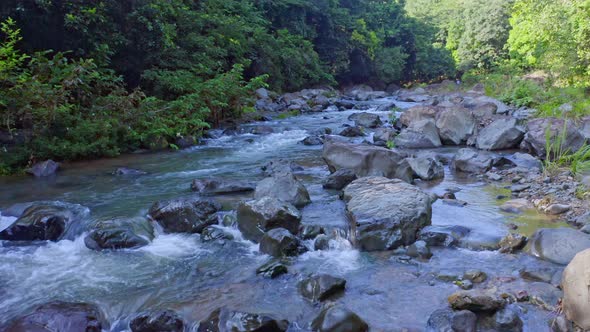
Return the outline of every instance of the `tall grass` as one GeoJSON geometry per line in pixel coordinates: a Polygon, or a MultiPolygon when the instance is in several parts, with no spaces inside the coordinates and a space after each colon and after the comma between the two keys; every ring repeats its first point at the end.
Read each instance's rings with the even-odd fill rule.
{"type": "Polygon", "coordinates": [[[568,168],[574,176],[590,171],[590,145],[585,143],[579,150],[572,152],[570,148],[565,146],[567,131],[567,122],[564,122],[564,127],[557,136],[553,139],[550,128],[547,128],[545,135],[545,144],[546,154],[544,164],[545,173],[549,175],[556,173],[559,169],[568,168]]]}

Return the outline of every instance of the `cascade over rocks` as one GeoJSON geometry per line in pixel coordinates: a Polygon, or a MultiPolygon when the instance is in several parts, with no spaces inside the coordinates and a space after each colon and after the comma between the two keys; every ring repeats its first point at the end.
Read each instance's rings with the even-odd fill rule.
{"type": "Polygon", "coordinates": [[[267,331],[278,332],[282,332],[287,331],[289,324],[288,320],[280,320],[266,314],[248,313],[230,310],[224,307],[212,312],[208,318],[200,322],[197,332],[225,332],[229,331],[234,332],[263,332],[267,331]]]}
{"type": "Polygon", "coordinates": [[[389,178],[398,178],[408,182],[412,181],[413,174],[403,154],[399,151],[368,145],[361,145],[348,143],[327,139],[323,148],[323,157],[331,173],[335,172],[341,169],[348,169],[354,172],[358,177],[371,176],[383,176],[389,178]]]}
{"type": "Polygon", "coordinates": [[[149,211],[149,216],[159,224],[168,233],[200,233],[206,227],[217,223],[217,213],[221,208],[220,204],[211,200],[203,199],[196,197],[183,198],[156,202],[151,207],[149,211]]]}
{"type": "Polygon", "coordinates": [[[255,196],[256,199],[260,199],[264,197],[274,197],[278,199],[292,204],[298,207],[303,207],[311,202],[311,200],[308,192],[304,185],[290,172],[281,172],[260,181],[256,187],[255,196]]]}
{"type": "Polygon", "coordinates": [[[237,210],[238,228],[246,239],[256,242],[260,241],[266,232],[272,229],[279,228],[284,228],[293,234],[297,234],[299,230],[301,218],[301,214],[296,207],[289,203],[280,200],[274,197],[265,197],[260,199],[244,202],[239,205],[237,210]]]}
{"type": "Polygon", "coordinates": [[[100,332],[104,329],[108,330],[108,324],[105,319],[103,314],[97,306],[91,304],[79,303],[51,302],[37,307],[31,314],[17,319],[8,327],[7,331],[18,332],[53,332],[57,331],[78,332],[100,332]]]}
{"type": "Polygon", "coordinates": [[[114,249],[123,249],[138,248],[149,244],[154,239],[154,231],[153,227],[149,221],[143,218],[128,219],[110,220],[98,222],[94,229],[84,239],[85,244],[88,248],[93,250],[114,249]]]}
{"type": "Polygon", "coordinates": [[[389,179],[382,177],[364,177],[356,180],[346,187],[343,193],[343,198],[346,204],[351,226],[356,235],[356,243],[364,251],[391,250],[402,246],[409,245],[416,241],[417,235],[422,228],[431,224],[432,209],[430,196],[418,188],[397,179],[389,179]]]}
{"type": "Polygon", "coordinates": [[[147,314],[141,315],[133,319],[130,324],[130,328],[132,332],[183,332],[184,330],[185,324],[181,317],[176,313],[172,311],[163,311],[149,315],[147,314]]]}
{"type": "Polygon", "coordinates": [[[260,252],[274,257],[295,256],[306,251],[305,247],[294,235],[284,228],[275,228],[265,233],[260,240],[260,252]]]}

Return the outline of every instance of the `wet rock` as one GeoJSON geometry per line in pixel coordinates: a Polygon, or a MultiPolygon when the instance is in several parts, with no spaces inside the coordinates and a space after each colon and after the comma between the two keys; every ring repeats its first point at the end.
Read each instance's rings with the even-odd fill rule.
{"type": "Polygon", "coordinates": [[[430,157],[423,157],[419,156],[414,158],[408,158],[406,159],[411,168],[415,172],[416,176],[423,180],[427,181],[444,178],[444,167],[439,161],[434,158],[430,157]]]}
{"type": "Polygon", "coordinates": [[[300,227],[299,236],[304,240],[308,240],[313,239],[322,234],[324,234],[325,231],[323,227],[319,225],[313,225],[307,224],[309,225],[303,225],[300,227]]]}
{"type": "Polygon", "coordinates": [[[370,113],[362,112],[364,113],[355,113],[348,117],[348,119],[355,122],[355,126],[359,127],[370,128],[375,128],[382,124],[382,122],[378,115],[370,113]]]}
{"type": "Polygon", "coordinates": [[[456,285],[460,288],[464,290],[469,290],[473,288],[473,283],[469,280],[458,280],[460,281],[456,281],[455,284],[456,285]]]}
{"type": "Polygon", "coordinates": [[[538,229],[532,236],[527,247],[529,253],[536,257],[559,264],[566,265],[573,259],[576,254],[590,247],[590,236],[577,230],[569,228],[558,228],[554,229],[538,229]]]}
{"type": "Polygon", "coordinates": [[[60,167],[60,163],[55,162],[52,160],[45,160],[47,161],[40,162],[35,164],[30,168],[26,170],[27,173],[32,175],[36,177],[46,177],[51,176],[56,174],[60,167]]]}
{"type": "Polygon", "coordinates": [[[143,247],[149,244],[154,239],[154,230],[150,222],[143,218],[135,218],[133,219],[128,219],[110,220],[98,222],[94,229],[86,236],[84,240],[86,247],[93,250],[116,249],[127,249],[143,247]]]}
{"type": "Polygon", "coordinates": [[[130,324],[130,328],[132,332],[180,332],[184,331],[184,322],[178,314],[172,311],[163,311],[149,315],[141,315],[133,319],[130,324]]]}
{"type": "Polygon", "coordinates": [[[476,143],[477,149],[490,150],[500,150],[518,147],[524,136],[524,133],[517,125],[516,119],[509,117],[496,120],[480,131],[477,137],[476,143]]]}
{"type": "Polygon", "coordinates": [[[493,161],[493,157],[489,154],[485,152],[467,148],[458,150],[460,151],[455,155],[452,163],[452,167],[456,170],[461,172],[470,173],[484,173],[488,171],[492,168],[493,161]]]}
{"type": "Polygon", "coordinates": [[[148,173],[146,172],[141,170],[123,167],[119,167],[121,168],[117,168],[113,173],[113,175],[122,176],[133,176],[144,175],[148,173]]]}
{"type": "Polygon", "coordinates": [[[412,179],[412,172],[403,154],[396,150],[391,150],[375,146],[352,144],[327,140],[324,145],[323,150],[323,157],[331,172],[335,172],[341,169],[351,169],[358,177],[371,176],[383,176],[389,178],[398,178],[410,183],[412,179]]]}
{"type": "Polygon", "coordinates": [[[396,130],[392,128],[380,128],[376,129],[373,135],[373,144],[374,144],[378,146],[387,146],[388,142],[393,142],[397,134],[396,130]]]}
{"type": "Polygon", "coordinates": [[[341,99],[336,101],[335,104],[339,109],[353,109],[356,105],[356,103],[354,101],[341,99]]]}
{"type": "Polygon", "coordinates": [[[175,144],[178,148],[182,149],[185,149],[196,145],[200,142],[198,140],[195,136],[189,135],[185,136],[179,137],[175,140],[175,144]]]}
{"type": "Polygon", "coordinates": [[[576,127],[574,123],[568,120],[553,118],[537,118],[527,122],[527,128],[523,143],[524,147],[532,154],[544,159],[547,153],[546,149],[547,143],[547,132],[549,132],[550,140],[551,144],[555,145],[559,140],[561,143],[561,149],[567,149],[571,152],[575,152],[583,146],[585,140],[576,127]]]}
{"type": "Polygon", "coordinates": [[[35,203],[25,209],[18,219],[0,231],[0,240],[21,241],[32,241],[39,240],[58,241],[63,239],[70,226],[80,219],[79,211],[75,210],[82,207],[75,205],[70,205],[58,202],[51,202],[49,203],[35,203]]]}
{"type": "Polygon", "coordinates": [[[494,318],[495,323],[496,331],[501,332],[521,332],[523,329],[523,323],[521,319],[518,315],[513,309],[509,308],[505,308],[495,313],[494,318]]]}
{"type": "Polygon", "coordinates": [[[480,290],[469,290],[467,291],[460,291],[449,296],[448,301],[451,306],[454,310],[469,310],[475,312],[494,312],[504,307],[505,302],[493,294],[480,290]]]}
{"type": "Polygon", "coordinates": [[[527,242],[527,238],[522,235],[512,233],[507,235],[501,240],[499,244],[501,253],[513,253],[524,248],[527,242]]]}
{"type": "Polygon", "coordinates": [[[424,227],[431,224],[432,210],[430,196],[418,188],[396,179],[389,179],[382,177],[367,177],[355,180],[345,188],[343,196],[351,222],[355,226],[357,242],[361,249],[366,251],[389,250],[415,242],[419,231],[424,227]]]}
{"type": "Polygon", "coordinates": [[[288,330],[289,322],[285,320],[280,320],[269,315],[263,314],[248,313],[230,310],[226,308],[221,308],[212,312],[208,318],[200,322],[197,332],[224,332],[228,331],[237,332],[264,332],[268,331],[277,332],[283,332],[288,330]]]}
{"type": "Polygon", "coordinates": [[[206,242],[218,241],[222,242],[226,240],[232,240],[234,239],[233,235],[226,232],[222,229],[215,225],[214,225],[206,227],[202,230],[201,235],[201,241],[206,242]]]}
{"type": "Polygon", "coordinates": [[[568,319],[572,321],[583,329],[590,329],[590,303],[588,300],[590,296],[589,278],[590,274],[590,248],[577,254],[564,270],[562,279],[563,299],[563,310],[568,319]]]}
{"type": "Polygon", "coordinates": [[[324,301],[338,294],[344,292],[346,284],[346,280],[325,274],[319,274],[305,279],[299,283],[298,287],[300,292],[303,297],[314,302],[320,301],[324,301]]]}
{"type": "Polygon", "coordinates": [[[464,201],[455,199],[443,199],[442,202],[446,205],[459,207],[463,207],[468,205],[468,203],[464,201]]]}
{"type": "Polygon", "coordinates": [[[343,168],[338,170],[330,175],[323,184],[323,188],[327,189],[340,190],[345,187],[353,181],[357,179],[357,176],[353,170],[343,168]]]}
{"type": "Polygon", "coordinates": [[[528,210],[534,209],[534,205],[526,199],[516,199],[505,202],[503,205],[500,206],[500,210],[509,213],[514,213],[516,214],[524,212],[528,210]]]}
{"type": "Polygon", "coordinates": [[[239,181],[217,178],[209,178],[205,179],[196,179],[192,181],[191,187],[192,191],[194,191],[202,195],[217,195],[248,192],[254,191],[255,185],[250,183],[239,181]]]}
{"type": "Polygon", "coordinates": [[[311,202],[309,194],[305,186],[291,173],[284,173],[280,174],[276,174],[260,181],[256,187],[255,194],[255,199],[260,199],[266,197],[272,197],[292,204],[297,207],[303,207],[311,202]]]}
{"type": "Polygon", "coordinates": [[[310,146],[314,146],[321,145],[323,144],[323,140],[321,137],[314,135],[313,136],[309,136],[302,140],[301,142],[303,145],[310,146]]]}
{"type": "Polygon", "coordinates": [[[454,282],[460,280],[461,280],[461,275],[459,271],[448,269],[443,269],[445,270],[438,271],[435,275],[436,279],[446,282],[454,282]]]}
{"type": "Polygon", "coordinates": [[[315,332],[367,332],[369,329],[368,325],[355,313],[339,305],[335,305],[323,309],[319,315],[312,321],[312,330],[315,332]]]}
{"type": "Polygon", "coordinates": [[[508,155],[508,159],[509,159],[518,167],[522,167],[527,169],[531,169],[540,170],[543,168],[542,162],[540,160],[530,154],[518,152],[509,157],[508,155]]]}
{"type": "Polygon", "coordinates": [[[300,226],[301,215],[295,206],[289,203],[281,201],[273,197],[265,197],[261,199],[245,202],[240,204],[237,211],[238,227],[245,238],[255,242],[260,241],[266,231],[277,228],[282,228],[286,229],[293,234],[297,234],[300,226]]]}
{"type": "Polygon", "coordinates": [[[493,181],[501,181],[503,178],[503,176],[499,174],[491,172],[487,172],[486,175],[487,178],[493,181]]]}
{"type": "Polygon", "coordinates": [[[456,225],[448,226],[442,226],[435,225],[431,226],[427,226],[421,230],[418,238],[426,242],[430,246],[448,247],[457,244],[462,238],[466,236],[470,233],[470,229],[465,227],[456,225]]]}
{"type": "Polygon", "coordinates": [[[250,133],[256,135],[266,135],[274,133],[274,129],[273,128],[269,126],[260,125],[253,127],[250,131],[250,133]]]}
{"type": "Polygon", "coordinates": [[[360,137],[365,135],[365,134],[362,128],[357,126],[353,127],[347,127],[340,132],[339,134],[340,136],[349,137],[360,137]]]}
{"type": "Polygon", "coordinates": [[[465,143],[469,137],[470,137],[474,134],[475,126],[475,119],[469,110],[462,108],[450,108],[443,111],[438,114],[437,113],[436,126],[439,130],[439,134],[441,139],[444,144],[455,145],[460,145],[465,143]]]}
{"type": "Polygon", "coordinates": [[[406,254],[411,257],[423,259],[429,259],[432,257],[432,253],[426,242],[424,241],[419,240],[409,246],[408,246],[406,254]]]}
{"type": "Polygon", "coordinates": [[[551,204],[545,209],[544,210],[545,213],[551,215],[558,215],[562,214],[571,210],[571,205],[565,204],[551,204]]]}
{"type": "Polygon", "coordinates": [[[166,233],[200,233],[206,227],[217,223],[217,218],[216,213],[222,208],[219,204],[211,200],[207,200],[193,197],[161,201],[157,202],[152,205],[149,211],[149,216],[161,226],[166,233]]]}
{"type": "Polygon", "coordinates": [[[322,234],[324,235],[319,235],[314,241],[314,250],[328,250],[330,247],[330,237],[326,235],[322,234]]]}
{"type": "Polygon", "coordinates": [[[499,234],[478,232],[472,232],[467,236],[462,238],[459,242],[458,246],[472,250],[479,251],[492,250],[490,251],[501,249],[499,244],[503,237],[499,234]]]}
{"type": "Polygon", "coordinates": [[[472,281],[474,283],[481,283],[487,280],[487,274],[484,272],[480,270],[467,270],[463,275],[463,279],[472,281]]]}
{"type": "Polygon", "coordinates": [[[279,175],[280,174],[296,172],[302,169],[299,165],[295,164],[293,161],[282,159],[275,159],[277,160],[272,160],[267,163],[261,167],[263,173],[267,176],[279,175]]]}
{"type": "Polygon", "coordinates": [[[540,268],[526,267],[519,270],[519,274],[523,279],[542,282],[551,283],[555,274],[558,273],[558,270],[553,268],[540,268]]]}
{"type": "Polygon", "coordinates": [[[439,111],[439,109],[433,106],[425,106],[419,105],[421,106],[415,106],[408,109],[402,113],[399,120],[401,124],[405,127],[409,127],[412,123],[424,120],[430,120],[435,121],[436,115],[439,111]]]}
{"type": "Polygon", "coordinates": [[[260,241],[260,252],[275,257],[292,256],[296,256],[306,250],[303,244],[292,234],[287,230],[283,228],[274,228],[263,235],[260,241]]]}
{"type": "Polygon", "coordinates": [[[281,275],[288,273],[288,267],[279,260],[273,259],[261,266],[256,270],[256,274],[260,275],[266,278],[273,279],[278,277],[281,275]]]}
{"type": "Polygon", "coordinates": [[[413,149],[434,148],[442,146],[442,143],[438,133],[438,130],[433,120],[422,120],[413,122],[409,127],[401,131],[399,135],[395,137],[394,141],[396,146],[404,148],[413,149]]]}
{"type": "Polygon", "coordinates": [[[18,332],[52,332],[56,331],[79,332],[100,332],[104,329],[108,330],[108,324],[99,308],[91,304],[58,302],[54,302],[38,306],[31,314],[17,319],[8,327],[7,331],[18,332]]]}
{"type": "Polygon", "coordinates": [[[448,309],[439,309],[431,314],[428,320],[426,328],[426,332],[475,332],[476,328],[477,316],[472,312],[467,310],[455,311],[448,309]]]}

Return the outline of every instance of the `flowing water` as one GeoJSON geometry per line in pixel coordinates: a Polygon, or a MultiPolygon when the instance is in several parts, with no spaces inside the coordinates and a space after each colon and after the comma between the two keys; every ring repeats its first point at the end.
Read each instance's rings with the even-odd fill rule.
{"type": "MultiPolygon", "coordinates": [[[[331,243],[331,250],[308,252],[295,259],[288,275],[270,281],[255,275],[255,270],[269,258],[259,253],[257,245],[242,239],[237,229],[225,229],[236,235],[236,240],[222,243],[202,243],[199,235],[159,234],[151,244],[141,249],[97,252],[85,248],[83,233],[59,242],[19,246],[0,241],[0,324],[28,312],[40,304],[55,300],[96,303],[105,313],[112,331],[126,331],[129,319],[138,313],[161,309],[174,309],[194,328],[216,308],[223,306],[242,311],[267,313],[291,321],[290,331],[307,331],[310,321],[319,313],[319,307],[304,300],[297,292],[296,283],[310,273],[324,272],[347,279],[347,292],[337,300],[366,320],[374,331],[423,330],[431,312],[447,306],[446,297],[459,289],[456,285],[436,280],[433,275],[444,270],[462,271],[475,268],[485,271],[492,281],[516,276],[515,287],[533,288],[538,286],[518,279],[518,271],[522,266],[543,267],[552,265],[523,254],[507,255],[492,251],[474,251],[466,249],[436,249],[430,262],[404,261],[391,253],[367,253],[356,251],[345,238],[331,243]]],[[[255,181],[263,178],[260,166],[277,157],[292,160],[303,167],[297,174],[309,190],[313,203],[303,209],[303,223],[347,230],[344,206],[336,192],[323,190],[321,183],[329,173],[321,158],[321,147],[298,144],[311,132],[325,127],[339,132],[350,114],[358,111],[311,114],[264,123],[274,128],[275,134],[260,136],[247,134],[211,139],[204,145],[178,152],[123,156],[119,158],[71,164],[55,178],[38,180],[26,177],[0,178],[0,218],[0,227],[15,219],[6,215],[13,204],[47,200],[79,204],[86,228],[98,220],[107,218],[145,216],[150,205],[158,200],[189,195],[191,179],[213,176],[255,181]],[[137,168],[149,173],[142,176],[112,176],[113,169],[121,166],[137,168]]],[[[551,222],[535,215],[516,218],[499,212],[496,196],[499,188],[474,179],[457,176],[447,169],[444,181],[420,184],[427,191],[441,193],[448,188],[460,188],[456,197],[469,203],[464,207],[449,206],[438,200],[433,206],[433,225],[463,225],[473,230],[466,242],[478,243],[508,234],[507,223],[515,222],[532,229],[551,222]]],[[[525,331],[548,331],[549,312],[524,304],[525,331]]],[[[230,209],[249,195],[223,198],[224,207],[230,209]]],[[[397,102],[398,107],[407,108],[414,104],[397,102]]],[[[541,296],[549,296],[543,287],[539,285],[541,296]]],[[[376,100],[373,106],[392,100],[376,100]]],[[[389,113],[381,113],[382,118],[387,120],[389,113]]],[[[453,148],[441,152],[452,154],[453,148]]]]}

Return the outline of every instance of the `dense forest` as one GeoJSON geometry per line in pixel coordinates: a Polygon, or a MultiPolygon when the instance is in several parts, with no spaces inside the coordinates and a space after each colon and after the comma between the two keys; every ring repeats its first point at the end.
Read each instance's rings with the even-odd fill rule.
{"type": "Polygon", "coordinates": [[[585,110],[585,89],[590,83],[590,19],[590,0],[551,1],[515,0],[417,0],[413,1],[339,0],[139,0],[127,1],[105,0],[5,0],[0,5],[3,39],[0,49],[0,141],[4,146],[0,161],[0,172],[7,173],[34,161],[50,158],[66,160],[112,156],[139,148],[174,148],[177,137],[197,137],[207,128],[229,118],[236,118],[252,109],[254,90],[262,86],[281,93],[317,86],[345,86],[362,83],[381,89],[392,83],[407,85],[463,76],[466,81],[488,80],[508,102],[537,107],[551,107],[565,99],[579,99],[575,109],[585,110]],[[520,78],[536,70],[541,71],[545,84],[570,90],[554,93],[520,78]],[[509,85],[503,75],[495,78],[489,73],[510,74],[509,85]]]}

